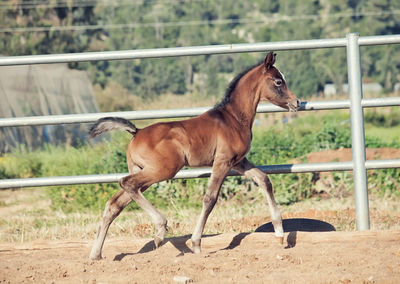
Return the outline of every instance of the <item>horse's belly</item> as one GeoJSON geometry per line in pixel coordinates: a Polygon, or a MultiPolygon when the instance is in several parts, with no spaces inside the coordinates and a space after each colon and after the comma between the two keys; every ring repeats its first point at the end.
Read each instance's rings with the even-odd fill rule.
{"type": "Polygon", "coordinates": [[[213,155],[210,153],[201,153],[197,152],[195,153],[190,153],[187,155],[186,156],[186,166],[193,167],[201,167],[212,166],[214,159],[214,155],[213,155]]]}

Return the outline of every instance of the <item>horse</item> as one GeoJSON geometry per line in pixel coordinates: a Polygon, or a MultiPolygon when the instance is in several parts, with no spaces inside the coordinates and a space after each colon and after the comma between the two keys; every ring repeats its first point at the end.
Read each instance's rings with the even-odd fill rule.
{"type": "Polygon", "coordinates": [[[142,129],[138,128],[128,120],[117,117],[108,117],[100,119],[92,126],[89,132],[90,136],[94,137],[111,130],[123,130],[128,132],[133,136],[126,150],[127,163],[129,170],[129,175],[119,179],[120,191],[107,201],[100,226],[90,254],[90,260],[98,260],[102,258],[102,250],[107,232],[112,222],[131,201],[135,201],[139,207],[149,214],[155,226],[154,244],[157,249],[162,244],[167,230],[167,219],[144,197],[143,192],[154,183],[173,178],[179,170],[185,166],[192,167],[211,166],[212,171],[203,200],[202,210],[191,238],[192,251],[196,254],[201,253],[201,239],[207,219],[217,201],[221,186],[228,173],[232,169],[255,181],[258,186],[262,188],[268,203],[276,237],[283,243],[284,232],[282,225],[282,218],[274,197],[272,185],[267,175],[246,159],[252,139],[252,127],[255,117],[257,107],[260,101],[268,101],[290,111],[296,111],[300,106],[300,101],[287,87],[284,76],[274,65],[276,58],[276,53],[269,52],[261,63],[249,68],[237,76],[228,86],[224,99],[208,111],[196,117],[185,120],[155,123],[142,129]]]}

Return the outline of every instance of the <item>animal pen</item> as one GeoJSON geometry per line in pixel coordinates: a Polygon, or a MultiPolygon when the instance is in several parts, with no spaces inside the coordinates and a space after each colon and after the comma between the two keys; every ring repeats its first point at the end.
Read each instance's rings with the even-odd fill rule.
{"type": "MultiPolygon", "coordinates": [[[[299,111],[339,109],[350,109],[352,152],[352,161],[348,162],[315,163],[297,164],[267,165],[257,167],[268,174],[337,171],[354,171],[354,188],[357,230],[369,230],[369,215],[367,182],[366,169],[400,168],[400,159],[382,160],[366,160],[363,108],[374,107],[400,106],[400,97],[362,99],[361,63],[360,58],[360,46],[400,44],[400,35],[376,36],[361,37],[356,33],[350,33],[344,38],[292,41],[217,45],[118,51],[26,56],[0,57],[0,66],[59,63],[92,61],[154,58],[203,55],[254,52],[277,51],[328,48],[346,48],[347,52],[348,77],[350,100],[343,100],[312,102],[303,102],[299,111]]],[[[188,117],[200,115],[211,108],[192,108],[184,109],[114,112],[24,117],[0,118],[0,127],[10,127],[83,123],[92,123],[103,117],[118,116],[133,120],[188,117]]],[[[0,189],[63,185],[102,183],[112,183],[127,175],[126,173],[116,173],[114,174],[67,176],[0,180],[0,189]]],[[[210,177],[211,168],[184,169],[177,173],[174,179],[180,179],[210,177]]],[[[268,104],[258,106],[257,112],[262,113],[287,111],[279,107],[268,104]]],[[[239,175],[232,170],[229,175],[239,175]]]]}

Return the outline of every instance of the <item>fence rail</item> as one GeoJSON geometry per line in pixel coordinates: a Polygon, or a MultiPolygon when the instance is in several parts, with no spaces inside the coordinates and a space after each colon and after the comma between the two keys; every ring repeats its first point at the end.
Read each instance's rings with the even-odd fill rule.
{"type": "MultiPolygon", "coordinates": [[[[132,50],[114,51],[94,52],[63,54],[41,55],[6,57],[0,57],[0,66],[35,64],[46,64],[110,60],[138,59],[189,56],[252,52],[264,52],[269,50],[280,51],[308,49],[334,48],[347,47],[347,38],[335,38],[333,39],[326,39],[306,40],[292,41],[270,42],[242,44],[233,44],[200,46],[150,49],[132,50]]],[[[362,46],[377,45],[394,44],[400,42],[400,35],[388,35],[384,36],[377,36],[359,37],[358,44],[362,46]]]]}
{"type": "MultiPolygon", "coordinates": [[[[352,162],[296,164],[259,166],[262,171],[273,174],[278,173],[290,173],[332,171],[344,171],[353,170],[357,225],[358,230],[369,230],[369,220],[368,197],[366,174],[366,169],[395,168],[400,168],[400,159],[365,161],[365,153],[363,107],[400,106],[400,98],[388,98],[362,99],[361,69],[360,58],[360,46],[395,44],[400,44],[400,35],[375,36],[361,37],[357,34],[352,33],[343,38],[292,41],[218,45],[134,50],[81,53],[7,57],[0,57],[0,66],[35,64],[45,64],[108,60],[155,58],[235,53],[275,51],[329,48],[346,48],[347,54],[348,75],[350,90],[350,100],[315,102],[306,102],[301,104],[301,110],[350,109],[353,157],[352,162]]],[[[147,111],[96,113],[46,116],[7,118],[0,118],[0,127],[9,127],[52,124],[82,123],[93,122],[102,117],[109,116],[120,116],[130,119],[146,119],[188,117],[201,114],[210,108],[201,108],[147,111]]],[[[8,188],[42,186],[115,182],[126,174],[107,174],[105,175],[90,175],[17,179],[0,180],[0,189],[8,188]]],[[[210,176],[210,168],[204,169],[181,170],[174,178],[185,178],[206,177],[210,176]]],[[[280,112],[285,110],[275,106],[266,104],[259,106],[258,112],[280,112]]],[[[230,175],[237,175],[231,171],[230,175]]]]}
{"type": "MultiPolygon", "coordinates": [[[[55,186],[103,183],[112,183],[117,182],[129,173],[116,173],[114,174],[88,175],[68,176],[64,176],[37,178],[27,178],[3,180],[0,184],[0,189],[28,187],[55,186]]],[[[259,169],[268,174],[306,173],[311,172],[349,171],[353,171],[353,165],[351,161],[346,162],[313,163],[295,164],[288,164],[274,165],[258,166],[259,169]]],[[[209,177],[211,173],[211,168],[198,168],[196,169],[180,170],[173,179],[203,178],[209,177]]],[[[368,169],[400,168],[400,159],[392,159],[390,160],[370,160],[366,161],[365,166],[368,169]]],[[[241,175],[232,170],[227,176],[237,176],[241,175]]]]}
{"type": "MultiPolygon", "coordinates": [[[[82,123],[92,123],[103,117],[117,116],[132,120],[158,119],[167,118],[175,118],[190,117],[199,115],[212,108],[210,107],[199,107],[197,108],[175,109],[154,110],[134,111],[112,112],[77,114],[60,115],[38,116],[22,117],[4,118],[0,118],[0,127],[32,126],[43,125],[65,124],[82,123]]],[[[350,100],[334,100],[332,101],[324,101],[302,102],[299,111],[325,110],[336,109],[350,109],[350,100]]],[[[367,108],[374,107],[379,107],[400,106],[400,97],[390,97],[386,98],[379,98],[363,99],[361,103],[363,107],[367,108]]],[[[287,112],[287,110],[271,104],[260,104],[257,109],[257,113],[287,112]]]]}

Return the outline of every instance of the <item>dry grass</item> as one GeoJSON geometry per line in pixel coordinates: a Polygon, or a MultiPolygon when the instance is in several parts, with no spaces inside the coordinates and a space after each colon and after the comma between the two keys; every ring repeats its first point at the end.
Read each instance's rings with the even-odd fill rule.
{"type": "Polygon", "coordinates": [[[167,94],[162,94],[152,99],[145,99],[130,93],[128,90],[113,82],[112,82],[103,89],[98,86],[94,86],[95,97],[101,111],[113,111],[148,110],[166,109],[185,108],[197,107],[212,106],[217,103],[222,95],[218,97],[214,96],[207,96],[196,93],[187,93],[183,95],[167,94]]]}
{"type": "MultiPolygon", "coordinates": [[[[40,189],[25,189],[13,191],[0,191],[0,242],[23,242],[37,240],[69,240],[73,239],[88,240],[94,239],[101,219],[101,212],[95,213],[90,212],[66,214],[60,211],[51,211],[50,206],[50,201],[45,199],[40,189]]],[[[210,234],[232,232],[246,232],[254,230],[263,224],[270,221],[268,209],[265,202],[259,197],[252,201],[245,203],[234,200],[219,202],[211,215],[207,224],[205,234],[210,234]]],[[[313,198],[287,206],[280,206],[284,218],[310,218],[325,221],[333,225],[337,230],[346,231],[351,231],[355,229],[355,217],[353,196],[342,198],[331,198],[327,199],[313,198]]],[[[370,198],[371,220],[371,229],[377,230],[400,229],[400,215],[399,200],[393,197],[378,197],[373,194],[370,198]]],[[[143,211],[135,211],[131,212],[123,211],[110,228],[108,238],[125,236],[138,237],[149,237],[153,235],[153,226],[149,217],[143,211]]],[[[162,210],[169,221],[169,236],[174,236],[191,234],[200,212],[200,208],[182,208],[177,204],[171,204],[170,208],[162,210]]]]}

